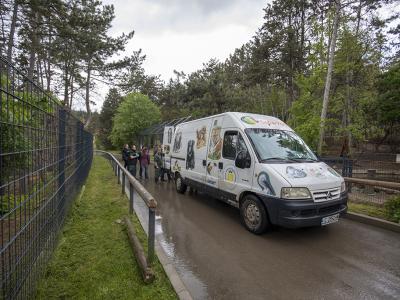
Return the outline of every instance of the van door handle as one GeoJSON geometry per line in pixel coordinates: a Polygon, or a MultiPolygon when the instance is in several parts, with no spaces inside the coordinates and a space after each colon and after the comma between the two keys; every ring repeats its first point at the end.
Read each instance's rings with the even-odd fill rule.
{"type": "Polygon", "coordinates": [[[222,170],[223,168],[223,162],[219,162],[218,164],[218,168],[222,170]]]}
{"type": "Polygon", "coordinates": [[[206,166],[206,160],[203,160],[202,162],[203,166],[206,166]]]}

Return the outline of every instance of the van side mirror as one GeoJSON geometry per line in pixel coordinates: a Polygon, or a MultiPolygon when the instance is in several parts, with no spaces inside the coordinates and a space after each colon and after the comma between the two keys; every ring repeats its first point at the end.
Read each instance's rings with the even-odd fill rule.
{"type": "Polygon", "coordinates": [[[235,166],[242,169],[249,168],[251,167],[251,158],[248,151],[242,150],[237,155],[235,161],[235,166]]]}

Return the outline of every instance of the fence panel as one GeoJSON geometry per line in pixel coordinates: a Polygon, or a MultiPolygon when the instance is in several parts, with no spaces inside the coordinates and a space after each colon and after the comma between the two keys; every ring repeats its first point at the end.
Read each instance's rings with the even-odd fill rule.
{"type": "Polygon", "coordinates": [[[92,135],[83,129],[83,124],[68,111],[56,100],[0,56],[0,228],[0,299],[23,299],[31,297],[38,279],[53,251],[56,245],[58,233],[63,224],[68,208],[87,177],[92,162],[92,135]]]}

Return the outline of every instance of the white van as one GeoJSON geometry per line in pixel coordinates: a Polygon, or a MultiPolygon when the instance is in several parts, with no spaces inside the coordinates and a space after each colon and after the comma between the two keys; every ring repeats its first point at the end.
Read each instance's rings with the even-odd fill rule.
{"type": "Polygon", "coordinates": [[[170,146],[171,171],[174,176],[177,191],[183,194],[188,186],[210,194],[240,209],[241,216],[243,223],[249,231],[258,234],[262,233],[272,225],[291,227],[321,226],[336,222],[347,209],[347,195],[344,179],[334,170],[318,159],[300,137],[288,126],[277,118],[255,114],[229,112],[180,124],[175,129],[170,146]]]}

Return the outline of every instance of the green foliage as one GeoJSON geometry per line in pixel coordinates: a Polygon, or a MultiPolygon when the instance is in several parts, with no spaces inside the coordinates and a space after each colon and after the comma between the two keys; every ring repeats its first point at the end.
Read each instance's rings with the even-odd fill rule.
{"type": "Polygon", "coordinates": [[[99,119],[99,125],[97,137],[96,141],[98,141],[105,149],[109,149],[114,148],[110,138],[110,135],[112,131],[113,122],[112,121],[118,107],[122,101],[122,97],[116,88],[111,88],[108,93],[103,104],[99,119]]]}
{"type": "Polygon", "coordinates": [[[296,83],[299,88],[299,92],[300,96],[298,100],[294,102],[290,110],[291,116],[289,120],[289,124],[305,141],[312,149],[316,149],[318,142],[319,133],[320,115],[322,104],[321,97],[323,89],[322,68],[316,68],[313,73],[307,77],[302,75],[298,76],[296,83]]]}
{"type": "Polygon", "coordinates": [[[24,92],[28,88],[23,86],[12,89],[9,83],[3,75],[1,82],[2,82],[2,89],[13,91],[12,96],[0,90],[0,118],[1,122],[0,127],[1,151],[4,153],[19,153],[17,154],[1,156],[0,158],[2,167],[2,171],[0,175],[0,182],[7,181],[12,172],[21,168],[29,168],[32,160],[32,155],[28,150],[39,148],[39,144],[46,131],[38,131],[36,135],[29,134],[24,127],[28,126],[34,128],[42,126],[52,127],[52,118],[42,112],[53,113],[53,107],[58,101],[50,96],[31,94],[24,92]]]}
{"type": "Polygon", "coordinates": [[[389,220],[395,222],[399,223],[400,221],[400,196],[395,196],[397,197],[390,198],[385,204],[386,215],[389,220]]]}
{"type": "Polygon", "coordinates": [[[377,205],[376,204],[366,203],[360,203],[348,202],[348,208],[349,212],[353,212],[377,218],[387,220],[385,208],[377,205]]]}
{"type": "MultiPolygon", "coordinates": [[[[176,72],[176,78],[170,80],[160,93],[159,100],[162,105],[162,115],[165,120],[187,115],[198,117],[206,116],[227,111],[242,111],[273,115],[287,122],[313,147],[317,145],[327,68],[329,46],[333,29],[334,1],[273,0],[265,9],[264,21],[256,35],[248,42],[233,52],[223,63],[211,58],[202,68],[188,75],[181,72],[176,72]]],[[[383,28],[389,23],[379,18],[378,8],[386,2],[379,0],[356,2],[352,5],[342,5],[327,116],[324,122],[326,135],[346,137],[354,146],[359,142],[371,139],[383,138],[390,134],[396,134],[399,113],[398,92],[395,68],[375,83],[381,73],[387,44],[383,28]]]]}
{"type": "Polygon", "coordinates": [[[377,101],[378,117],[380,122],[385,125],[390,126],[400,125],[400,61],[392,66],[389,70],[381,75],[378,79],[377,84],[378,96],[377,101]]]}
{"type": "Polygon", "coordinates": [[[159,108],[150,100],[148,96],[138,93],[131,93],[124,97],[113,119],[113,125],[112,132],[110,136],[112,142],[115,147],[119,147],[126,143],[130,143],[141,130],[161,120],[161,114],[159,108]]]}

